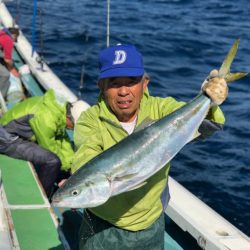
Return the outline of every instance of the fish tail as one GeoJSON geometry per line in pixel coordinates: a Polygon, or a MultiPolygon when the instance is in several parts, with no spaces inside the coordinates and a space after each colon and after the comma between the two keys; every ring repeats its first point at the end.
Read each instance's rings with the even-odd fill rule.
{"type": "Polygon", "coordinates": [[[234,59],[237,52],[240,40],[241,39],[236,39],[236,40],[233,45],[230,49],[219,70],[219,76],[225,79],[227,83],[238,80],[239,79],[246,76],[249,73],[241,72],[231,73],[230,71],[231,65],[234,59]]]}
{"type": "Polygon", "coordinates": [[[248,73],[244,72],[237,72],[235,73],[228,73],[225,78],[226,82],[229,83],[235,81],[248,75],[248,73]]]}

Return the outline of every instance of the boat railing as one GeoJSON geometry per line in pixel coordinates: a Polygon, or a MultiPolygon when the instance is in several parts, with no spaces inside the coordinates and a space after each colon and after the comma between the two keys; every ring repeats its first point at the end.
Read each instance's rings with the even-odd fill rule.
{"type": "Polygon", "coordinates": [[[229,250],[250,250],[250,238],[207,205],[199,199],[171,177],[169,177],[169,186],[171,198],[168,206],[165,212],[183,231],[187,232],[195,238],[201,249],[212,250],[229,250]]]}

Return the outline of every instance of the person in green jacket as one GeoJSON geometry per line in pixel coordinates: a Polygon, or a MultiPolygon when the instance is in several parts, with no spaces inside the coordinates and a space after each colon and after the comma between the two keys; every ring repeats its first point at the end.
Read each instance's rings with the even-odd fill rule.
{"type": "Polygon", "coordinates": [[[76,120],[82,110],[81,105],[82,101],[77,101],[73,105],[67,102],[62,102],[58,101],[53,90],[51,89],[42,96],[31,97],[22,102],[17,104],[5,113],[0,120],[1,127],[0,130],[0,152],[14,158],[31,161],[35,166],[40,180],[48,197],[50,196],[55,182],[62,173],[66,174],[69,170],[74,153],[71,143],[66,134],[65,128],[73,129],[76,120]]]}
{"type": "MultiPolygon", "coordinates": [[[[171,113],[185,104],[170,97],[163,98],[150,96],[147,88],[150,78],[145,74],[142,56],[133,45],[117,45],[103,50],[100,54],[99,59],[100,70],[99,81],[100,94],[97,104],[82,113],[76,124],[74,131],[74,141],[77,149],[71,169],[73,173],[94,157],[123,139],[130,134],[146,120],[156,120],[171,113]]],[[[169,199],[168,186],[167,182],[170,165],[169,162],[165,167],[149,178],[144,186],[112,197],[104,204],[94,208],[90,208],[85,210],[81,227],[79,233],[79,248],[85,250],[106,249],[158,249],[164,249],[164,211],[169,199]]],[[[205,137],[222,128],[225,121],[224,115],[217,104],[221,104],[227,97],[228,89],[225,80],[218,77],[218,71],[213,71],[213,78],[204,82],[201,90],[212,99],[213,104],[206,118],[199,129],[201,136],[205,137]]]]}

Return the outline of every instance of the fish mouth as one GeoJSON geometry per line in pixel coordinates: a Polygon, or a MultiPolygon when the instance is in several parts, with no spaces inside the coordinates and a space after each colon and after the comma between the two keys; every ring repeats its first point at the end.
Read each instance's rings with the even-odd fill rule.
{"type": "MultiPolygon", "coordinates": [[[[63,200],[61,196],[56,192],[52,197],[51,201],[51,205],[55,207],[61,207],[62,202],[63,200]]],[[[65,204],[65,199],[63,203],[65,204]]]]}
{"type": "Polygon", "coordinates": [[[60,204],[62,203],[56,201],[52,201],[51,206],[54,207],[66,207],[68,206],[64,204],[60,204]]]}
{"type": "Polygon", "coordinates": [[[51,205],[54,207],[60,207],[61,201],[61,199],[57,198],[53,198],[52,196],[52,200],[51,205]]]}
{"type": "Polygon", "coordinates": [[[51,205],[52,207],[56,207],[71,208],[78,208],[77,206],[73,206],[75,205],[71,202],[60,199],[52,199],[51,205]]]}
{"type": "Polygon", "coordinates": [[[97,202],[91,203],[92,202],[88,203],[78,204],[71,201],[59,200],[52,200],[51,205],[53,207],[66,208],[79,209],[96,207],[103,204],[108,200],[106,198],[105,200],[101,200],[97,202]]]}

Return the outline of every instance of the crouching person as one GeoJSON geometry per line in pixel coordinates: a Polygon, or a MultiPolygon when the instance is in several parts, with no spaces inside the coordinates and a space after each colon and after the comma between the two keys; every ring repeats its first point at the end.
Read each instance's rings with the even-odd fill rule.
{"type": "Polygon", "coordinates": [[[64,176],[68,173],[74,153],[71,143],[66,134],[66,128],[70,129],[74,129],[74,124],[82,110],[86,108],[82,101],[78,101],[72,104],[65,102],[62,103],[58,101],[52,89],[43,96],[31,97],[20,103],[15,105],[13,108],[6,112],[0,120],[1,127],[0,128],[0,153],[5,154],[11,157],[24,160],[28,160],[34,164],[39,178],[48,197],[52,194],[54,182],[60,182],[60,176],[64,176]]]}

